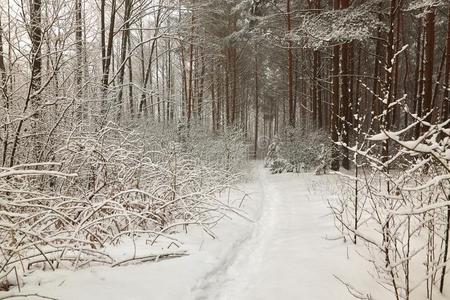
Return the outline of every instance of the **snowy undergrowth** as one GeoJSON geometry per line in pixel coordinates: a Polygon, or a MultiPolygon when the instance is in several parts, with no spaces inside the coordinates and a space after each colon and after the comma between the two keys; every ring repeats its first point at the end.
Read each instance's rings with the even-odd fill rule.
{"type": "Polygon", "coordinates": [[[213,227],[228,215],[241,215],[240,201],[231,203],[220,198],[219,194],[232,189],[241,176],[237,171],[244,158],[243,152],[236,152],[230,147],[239,147],[241,136],[237,131],[211,138],[205,134],[187,135],[180,137],[180,130],[155,128],[140,134],[110,125],[98,133],[85,133],[69,136],[55,152],[53,162],[20,165],[0,169],[0,274],[1,290],[8,290],[12,284],[21,287],[24,276],[36,270],[75,269],[100,264],[115,266],[137,262],[152,261],[182,256],[187,253],[180,249],[181,243],[173,234],[194,225],[214,238],[213,227]],[[160,243],[166,247],[164,251],[139,253],[135,241],[144,238],[145,244],[154,245],[160,243]],[[130,247],[127,257],[114,255],[113,247],[124,243],[130,247]],[[215,158],[205,159],[205,154],[215,158]]]}
{"type": "MultiPolygon", "coordinates": [[[[408,128],[398,132],[383,132],[370,138],[371,142],[395,144],[398,150],[388,159],[379,156],[370,144],[363,149],[352,148],[358,169],[344,175],[346,188],[341,194],[340,201],[331,204],[338,227],[352,242],[365,245],[364,257],[372,263],[371,273],[378,283],[392,293],[392,299],[409,299],[440,298],[449,288],[447,270],[449,245],[450,211],[450,196],[449,132],[445,124],[432,125],[417,138],[408,138],[407,130],[415,128],[415,123],[408,128]]],[[[353,293],[369,298],[359,291],[353,289],[353,293]]]]}
{"type": "Polygon", "coordinates": [[[308,132],[302,129],[291,128],[284,133],[280,138],[276,138],[274,142],[269,147],[265,160],[265,166],[269,168],[272,173],[294,172],[298,173],[303,172],[308,172],[314,170],[318,173],[325,173],[330,163],[330,157],[332,145],[326,133],[318,131],[308,132]]]}
{"type": "Polygon", "coordinates": [[[224,191],[219,195],[219,199],[224,202],[239,206],[245,211],[245,217],[231,213],[226,215],[223,219],[212,228],[216,236],[215,240],[199,226],[190,226],[187,231],[180,230],[171,234],[171,238],[177,240],[180,244],[179,248],[169,240],[163,239],[152,245],[152,240],[145,236],[133,238],[129,237],[123,238],[118,245],[104,247],[104,251],[113,256],[119,261],[124,261],[134,255],[138,257],[150,257],[145,261],[131,261],[112,267],[108,265],[92,265],[88,268],[82,268],[77,270],[67,269],[58,269],[54,271],[33,270],[28,273],[20,294],[16,288],[0,294],[0,298],[17,295],[38,295],[60,300],[94,299],[98,300],[149,299],[198,299],[196,287],[208,279],[207,275],[223,267],[223,261],[233,250],[235,244],[252,229],[252,224],[248,219],[253,217],[258,209],[259,203],[255,194],[256,190],[252,183],[237,184],[238,188],[224,191]],[[183,255],[176,259],[166,259],[161,255],[169,250],[173,253],[184,253],[190,255],[183,255]]]}

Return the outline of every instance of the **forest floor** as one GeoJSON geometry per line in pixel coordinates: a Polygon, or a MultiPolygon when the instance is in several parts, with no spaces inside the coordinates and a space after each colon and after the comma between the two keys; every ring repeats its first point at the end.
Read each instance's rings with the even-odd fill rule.
{"type": "MultiPolygon", "coordinates": [[[[242,203],[251,221],[237,216],[223,221],[213,229],[218,238],[213,239],[202,230],[192,228],[186,233],[174,234],[178,239],[184,242],[183,248],[189,255],[156,263],[146,263],[113,268],[109,267],[93,267],[79,271],[59,270],[53,272],[39,271],[26,278],[22,294],[37,294],[63,300],[80,299],[110,300],[179,299],[221,299],[225,300],[254,299],[344,300],[354,299],[336,276],[361,291],[368,291],[376,299],[391,299],[387,291],[378,285],[369,273],[370,266],[360,254],[364,250],[364,246],[356,246],[339,238],[327,203],[339,196],[339,179],[334,175],[316,176],[312,174],[290,174],[270,175],[259,163],[253,166],[253,177],[239,187],[251,195],[242,203]]],[[[151,247],[139,240],[136,245],[137,251],[155,251],[155,246],[151,247]]],[[[129,243],[124,243],[114,251],[125,255],[130,251],[129,243]]],[[[237,192],[223,196],[235,201],[240,201],[242,194],[237,192]]],[[[29,297],[25,299],[42,299],[29,297]]]]}
{"type": "Polygon", "coordinates": [[[335,300],[354,299],[349,293],[346,287],[335,276],[361,290],[380,291],[381,299],[388,299],[387,294],[378,286],[367,272],[368,265],[352,245],[339,238],[329,208],[328,202],[336,198],[339,192],[339,181],[335,175],[317,176],[313,174],[283,174],[271,175],[259,165],[256,173],[257,197],[261,205],[255,219],[257,220],[251,233],[239,247],[230,253],[232,260],[210,274],[201,282],[196,299],[256,299],[288,299],[335,300]]]}

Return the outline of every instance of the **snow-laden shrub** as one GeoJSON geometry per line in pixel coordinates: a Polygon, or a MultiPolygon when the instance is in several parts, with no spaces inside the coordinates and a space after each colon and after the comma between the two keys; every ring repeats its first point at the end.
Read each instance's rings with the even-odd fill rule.
{"type": "Polygon", "coordinates": [[[442,292],[448,281],[447,269],[449,258],[450,228],[450,141],[449,119],[445,123],[431,125],[416,139],[407,132],[413,130],[423,121],[417,121],[399,132],[384,131],[367,139],[369,141],[357,147],[349,148],[357,159],[357,167],[354,174],[342,174],[346,184],[339,201],[330,204],[339,228],[345,237],[356,243],[362,243],[368,248],[364,256],[374,265],[373,273],[377,282],[392,292],[392,299],[410,299],[412,294],[426,293],[428,299],[432,299],[434,293],[442,292]],[[387,158],[383,157],[373,143],[396,145],[397,152],[387,158]]]}
{"type": "Polygon", "coordinates": [[[197,127],[189,129],[189,137],[186,143],[186,149],[192,156],[198,158],[201,162],[206,162],[212,167],[220,169],[224,168],[225,170],[234,171],[242,170],[246,162],[247,152],[247,147],[244,132],[238,129],[228,128],[222,133],[213,135],[209,132],[207,128],[197,127]]]}
{"type": "Polygon", "coordinates": [[[270,169],[271,173],[273,174],[277,174],[287,172],[294,172],[294,168],[292,164],[291,164],[285,159],[281,158],[277,158],[271,162],[270,169]]]}
{"type": "Polygon", "coordinates": [[[235,171],[242,170],[247,161],[248,151],[244,131],[230,127],[221,132],[211,133],[210,129],[206,126],[192,124],[189,126],[183,122],[179,122],[176,126],[170,125],[162,125],[158,123],[154,123],[147,125],[145,129],[139,128],[138,132],[146,132],[145,136],[148,142],[166,147],[177,141],[181,150],[200,163],[205,164],[220,169],[224,168],[231,171],[235,171]]]}
{"type": "Polygon", "coordinates": [[[54,154],[54,162],[49,163],[22,165],[0,169],[0,281],[6,286],[28,270],[38,268],[53,269],[63,267],[78,268],[92,263],[121,264],[103,250],[109,245],[115,245],[124,237],[144,236],[154,243],[163,238],[179,244],[170,234],[189,225],[199,226],[212,235],[211,228],[228,213],[237,212],[238,208],[222,202],[218,197],[219,193],[229,188],[238,180],[239,176],[230,166],[240,159],[237,155],[222,154],[228,164],[204,161],[208,155],[202,152],[213,149],[218,157],[220,145],[227,145],[233,141],[238,144],[239,138],[220,137],[210,140],[204,136],[201,140],[191,141],[189,136],[185,141],[176,141],[176,130],[167,131],[164,137],[152,136],[151,132],[140,134],[112,126],[108,126],[96,133],[86,132],[71,136],[54,154]]]}
{"type": "Polygon", "coordinates": [[[328,135],[321,131],[305,132],[300,129],[288,129],[281,137],[276,139],[270,146],[265,159],[265,166],[271,169],[272,173],[293,172],[307,172],[314,171],[326,170],[330,162],[331,144],[328,135]]]}

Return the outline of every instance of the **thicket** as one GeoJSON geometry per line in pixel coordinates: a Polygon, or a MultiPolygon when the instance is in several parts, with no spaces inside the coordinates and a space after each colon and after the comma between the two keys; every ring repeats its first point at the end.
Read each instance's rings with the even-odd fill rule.
{"type": "Polygon", "coordinates": [[[302,129],[290,128],[283,133],[280,137],[276,137],[273,142],[269,145],[268,151],[265,158],[265,165],[272,173],[295,172],[308,172],[315,171],[317,174],[326,172],[329,168],[331,161],[331,150],[333,146],[327,133],[322,131],[306,131],[302,129]]]}
{"type": "MultiPolygon", "coordinates": [[[[379,134],[369,136],[362,146],[349,148],[354,157],[353,164],[355,168],[350,172],[342,174],[344,186],[339,200],[330,202],[335,218],[336,223],[344,238],[365,246],[367,251],[361,253],[374,266],[371,273],[380,285],[391,291],[394,299],[409,299],[422,295],[432,300],[438,290],[441,294],[447,285],[447,270],[449,246],[450,212],[450,131],[448,127],[450,120],[432,125],[417,118],[414,123],[402,130],[396,131],[381,130],[379,134]],[[378,150],[379,146],[392,148],[389,158],[382,156],[378,150]],[[410,131],[416,130],[417,126],[422,126],[421,133],[418,138],[411,137],[410,131]]],[[[372,299],[369,291],[360,291],[350,283],[346,283],[351,293],[361,299],[372,299]]]]}
{"type": "MultiPolygon", "coordinates": [[[[94,264],[118,265],[125,263],[108,254],[105,250],[108,246],[120,243],[123,238],[145,238],[154,243],[163,239],[179,246],[180,242],[171,235],[192,225],[199,226],[214,238],[212,227],[227,214],[240,214],[239,205],[223,201],[220,196],[221,192],[232,188],[241,175],[238,171],[246,160],[243,135],[238,131],[229,130],[222,135],[210,136],[206,130],[196,129],[165,128],[148,126],[146,130],[128,130],[110,124],[97,132],[85,132],[69,135],[56,146],[52,162],[22,164],[0,169],[0,281],[2,290],[8,290],[11,285],[20,284],[20,277],[35,269],[78,268],[94,264]]],[[[126,262],[143,260],[149,258],[133,256],[132,248],[126,262]]],[[[177,251],[168,249],[162,256],[170,257],[180,255],[177,251]]]]}

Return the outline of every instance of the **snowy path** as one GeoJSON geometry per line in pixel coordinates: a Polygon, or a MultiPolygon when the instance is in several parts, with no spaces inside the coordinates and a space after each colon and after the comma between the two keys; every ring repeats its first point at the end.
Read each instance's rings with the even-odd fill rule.
{"type": "Polygon", "coordinates": [[[262,207],[260,215],[252,233],[228,255],[232,258],[216,272],[207,276],[197,288],[201,291],[196,298],[205,299],[300,299],[329,300],[352,299],[345,287],[335,279],[333,275],[351,274],[348,278],[353,284],[357,275],[356,282],[362,284],[363,288],[377,287],[359,263],[362,259],[358,256],[353,256],[351,265],[347,259],[347,246],[341,241],[329,241],[326,236],[336,236],[332,218],[328,215],[327,198],[334,195],[332,189],[336,183],[333,176],[316,176],[309,174],[292,174],[270,175],[260,167],[258,177],[262,207]]]}

